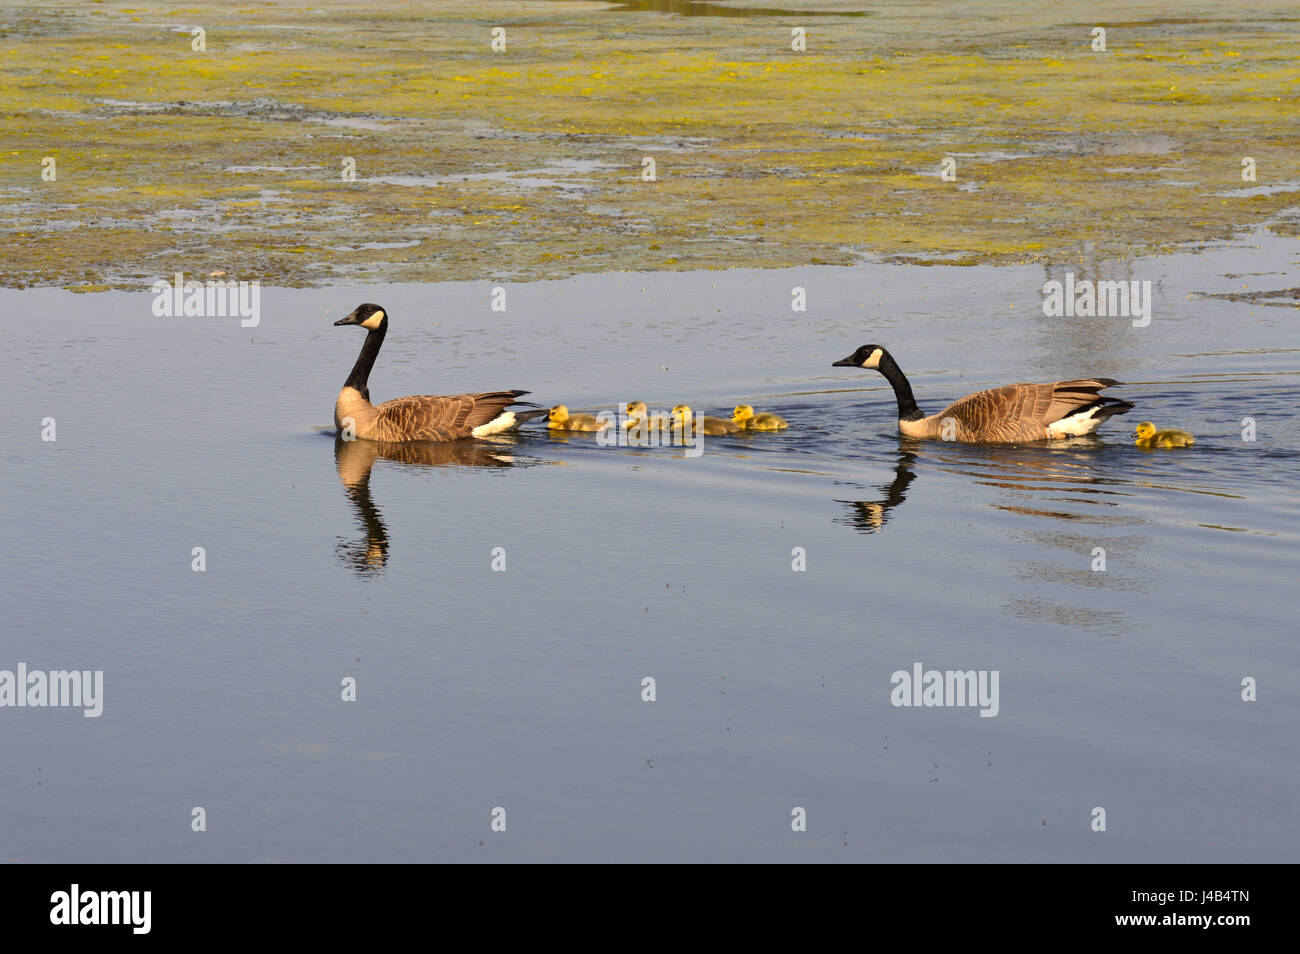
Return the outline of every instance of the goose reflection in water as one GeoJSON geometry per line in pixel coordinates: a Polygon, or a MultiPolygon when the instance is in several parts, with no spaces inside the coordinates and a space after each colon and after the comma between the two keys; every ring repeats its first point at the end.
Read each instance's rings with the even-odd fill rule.
{"type": "Polygon", "coordinates": [[[1033,516],[1104,523],[1124,519],[1101,508],[1117,508],[1121,498],[1133,495],[1122,486],[1130,482],[1111,473],[1114,451],[1098,444],[1094,437],[1077,437],[1045,446],[1041,444],[966,446],[944,444],[932,457],[945,471],[973,478],[976,483],[1012,492],[989,502],[996,509],[1033,516]]]}
{"type": "Polygon", "coordinates": [[[365,538],[353,541],[340,536],[336,551],[341,563],[363,576],[376,575],[382,572],[387,563],[389,548],[388,530],[372,498],[370,487],[370,476],[375,461],[380,458],[411,467],[498,467],[526,466],[539,461],[518,458],[512,452],[517,445],[517,440],[506,438],[428,442],[388,443],[361,440],[345,441],[336,436],[335,455],[338,475],[348,497],[354,506],[365,538]]]}
{"type": "Polygon", "coordinates": [[[893,480],[879,488],[882,497],[864,501],[836,500],[848,506],[848,514],[833,519],[834,523],[851,526],[863,533],[876,533],[882,530],[888,518],[889,511],[904,501],[908,485],[917,477],[912,465],[917,453],[901,448],[897,457],[893,480]]]}
{"type": "Polygon", "coordinates": [[[1007,532],[1017,541],[998,556],[1008,574],[1035,588],[1034,599],[1009,599],[1001,609],[1011,616],[1031,621],[1089,628],[1115,635],[1122,633],[1127,619],[1121,611],[1096,605],[1099,591],[1110,593],[1142,592],[1142,585],[1120,574],[1093,572],[1094,546],[1115,547],[1139,555],[1148,543],[1138,520],[1124,502],[1135,494],[1132,480],[1122,475],[1129,448],[1107,446],[1088,436],[1052,444],[992,445],[899,441],[893,480],[880,488],[880,496],[864,501],[836,501],[848,505],[848,513],[833,519],[864,534],[882,533],[894,508],[901,504],[919,470],[928,471],[926,485],[942,473],[969,481],[971,498],[991,508],[1027,519],[990,537],[988,546],[998,547],[1007,532]],[[992,488],[991,495],[975,488],[992,488]]]}
{"type": "Polygon", "coordinates": [[[1033,516],[1106,523],[1121,519],[1097,508],[1117,507],[1118,499],[1132,495],[1123,485],[1129,482],[1109,473],[1108,460],[1094,437],[1068,439],[1049,446],[1038,444],[968,445],[900,440],[893,480],[879,488],[881,496],[862,501],[836,500],[849,506],[849,512],[833,522],[855,527],[862,533],[878,533],[885,527],[890,511],[904,501],[910,482],[916,478],[915,466],[918,456],[947,472],[973,478],[973,482],[1013,492],[989,503],[993,508],[1033,516]],[[1035,506],[1050,501],[1051,507],[1035,506]]]}

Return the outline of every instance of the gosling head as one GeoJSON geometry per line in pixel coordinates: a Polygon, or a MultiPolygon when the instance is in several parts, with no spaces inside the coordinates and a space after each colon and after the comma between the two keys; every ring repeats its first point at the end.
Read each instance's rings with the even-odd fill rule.
{"type": "Polygon", "coordinates": [[[741,404],[734,409],[732,417],[733,421],[737,423],[742,423],[753,418],[755,414],[754,410],[751,405],[741,404]]]}
{"type": "Polygon", "coordinates": [[[1138,439],[1143,440],[1151,438],[1157,431],[1156,426],[1150,422],[1145,421],[1138,424],[1135,430],[1135,434],[1138,439]]]}
{"type": "Polygon", "coordinates": [[[548,423],[554,425],[561,425],[567,422],[570,417],[570,412],[566,405],[560,404],[551,408],[548,414],[548,423]]]}
{"type": "Polygon", "coordinates": [[[349,316],[335,322],[334,326],[353,325],[358,325],[370,331],[376,331],[385,326],[387,321],[385,310],[380,306],[370,303],[360,304],[349,316]]]}
{"type": "Polygon", "coordinates": [[[883,347],[875,344],[867,344],[860,347],[851,355],[835,362],[831,365],[837,367],[858,367],[866,369],[879,369],[880,362],[888,354],[883,347]]]}
{"type": "Polygon", "coordinates": [[[681,422],[685,424],[689,423],[693,417],[693,410],[689,405],[683,404],[678,404],[673,407],[671,413],[673,420],[681,422]]]}
{"type": "Polygon", "coordinates": [[[633,402],[628,402],[625,406],[625,419],[622,426],[630,429],[638,427],[648,417],[648,410],[646,404],[640,400],[633,402]]]}

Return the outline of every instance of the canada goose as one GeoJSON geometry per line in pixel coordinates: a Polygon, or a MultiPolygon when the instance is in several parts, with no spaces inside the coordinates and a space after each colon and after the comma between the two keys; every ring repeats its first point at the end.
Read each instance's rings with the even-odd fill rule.
{"type": "Polygon", "coordinates": [[[610,425],[610,420],[602,421],[592,414],[570,414],[566,405],[561,404],[553,407],[549,410],[547,427],[552,430],[590,432],[599,431],[610,425]]]}
{"type": "Polygon", "coordinates": [[[969,443],[990,443],[1046,440],[1090,434],[1108,417],[1129,411],[1133,403],[1097,394],[1100,390],[1120,383],[1110,378],[1083,379],[1048,383],[1022,383],[976,392],[956,401],[937,414],[924,416],[917,406],[909,382],[892,356],[882,347],[869,343],[831,366],[858,367],[880,371],[892,385],[898,405],[900,432],[906,437],[946,439],[969,443]]]}
{"type": "Polygon", "coordinates": [[[689,405],[679,404],[672,409],[672,428],[681,429],[684,425],[694,432],[701,432],[713,436],[737,433],[740,429],[738,425],[727,419],[704,416],[695,416],[693,410],[689,405]]]}
{"type": "Polygon", "coordinates": [[[785,429],[789,426],[786,421],[778,415],[770,413],[760,413],[756,414],[752,406],[741,404],[734,409],[732,419],[741,429],[756,430],[778,430],[785,429]]]}
{"type": "Polygon", "coordinates": [[[644,401],[628,402],[625,407],[626,420],[624,426],[630,428],[638,425],[644,421],[652,428],[662,428],[670,426],[670,417],[662,414],[650,414],[644,401]]]}
{"type": "Polygon", "coordinates": [[[1135,429],[1136,438],[1135,442],[1136,446],[1144,448],[1174,448],[1191,446],[1195,443],[1193,436],[1183,430],[1158,430],[1152,422],[1140,422],[1135,429]]]}
{"type": "Polygon", "coordinates": [[[528,391],[515,390],[442,396],[422,395],[395,398],[376,407],[370,401],[367,381],[387,331],[388,321],[385,310],[378,305],[366,303],[359,306],[348,316],[335,322],[335,326],[358,325],[368,331],[359,356],[337,399],[335,413],[335,427],[341,433],[345,432],[344,422],[349,421],[351,434],[359,439],[390,442],[425,441],[446,441],[469,437],[480,437],[513,429],[526,421],[547,414],[545,409],[512,412],[509,408],[519,406],[534,408],[538,406],[516,400],[528,391]]]}

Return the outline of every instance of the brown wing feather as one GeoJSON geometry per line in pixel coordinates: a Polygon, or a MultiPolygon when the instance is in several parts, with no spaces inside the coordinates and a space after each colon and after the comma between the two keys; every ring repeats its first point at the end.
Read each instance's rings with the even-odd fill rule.
{"type": "Polygon", "coordinates": [[[415,440],[446,441],[471,436],[473,429],[492,420],[513,404],[526,391],[498,391],[446,396],[416,395],[394,399],[377,406],[372,439],[395,441],[411,441],[415,440]]]}
{"type": "Polygon", "coordinates": [[[958,440],[1001,442],[1043,440],[1047,437],[1047,426],[1098,400],[1100,390],[1118,383],[1113,379],[1099,378],[1047,383],[1020,383],[978,392],[958,400],[935,417],[941,422],[944,418],[955,418],[958,426],[958,440]]]}
{"type": "Polygon", "coordinates": [[[974,393],[956,401],[938,415],[938,419],[953,418],[957,423],[957,439],[968,441],[1006,441],[1042,439],[1045,435],[1045,428],[1039,417],[1050,405],[1051,384],[1016,384],[974,393]]]}
{"type": "Polygon", "coordinates": [[[1106,378],[1085,379],[1057,382],[1052,385],[1052,403],[1045,423],[1051,423],[1062,419],[1082,407],[1095,402],[1100,398],[1099,390],[1118,384],[1117,380],[1106,378]]]}

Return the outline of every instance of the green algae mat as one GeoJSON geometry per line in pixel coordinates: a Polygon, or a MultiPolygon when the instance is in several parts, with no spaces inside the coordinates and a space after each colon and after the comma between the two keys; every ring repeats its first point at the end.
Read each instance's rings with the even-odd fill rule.
{"type": "Polygon", "coordinates": [[[1223,3],[851,3],[574,2],[198,4],[182,7],[108,3],[0,4],[0,285],[138,288],[181,271],[295,286],[338,281],[530,280],[591,271],[765,267],[869,261],[976,263],[1072,262],[1082,255],[1120,258],[1216,242],[1249,229],[1296,235],[1300,224],[1300,13],[1293,2],[1259,2],[1242,11],[1223,3]]]}

